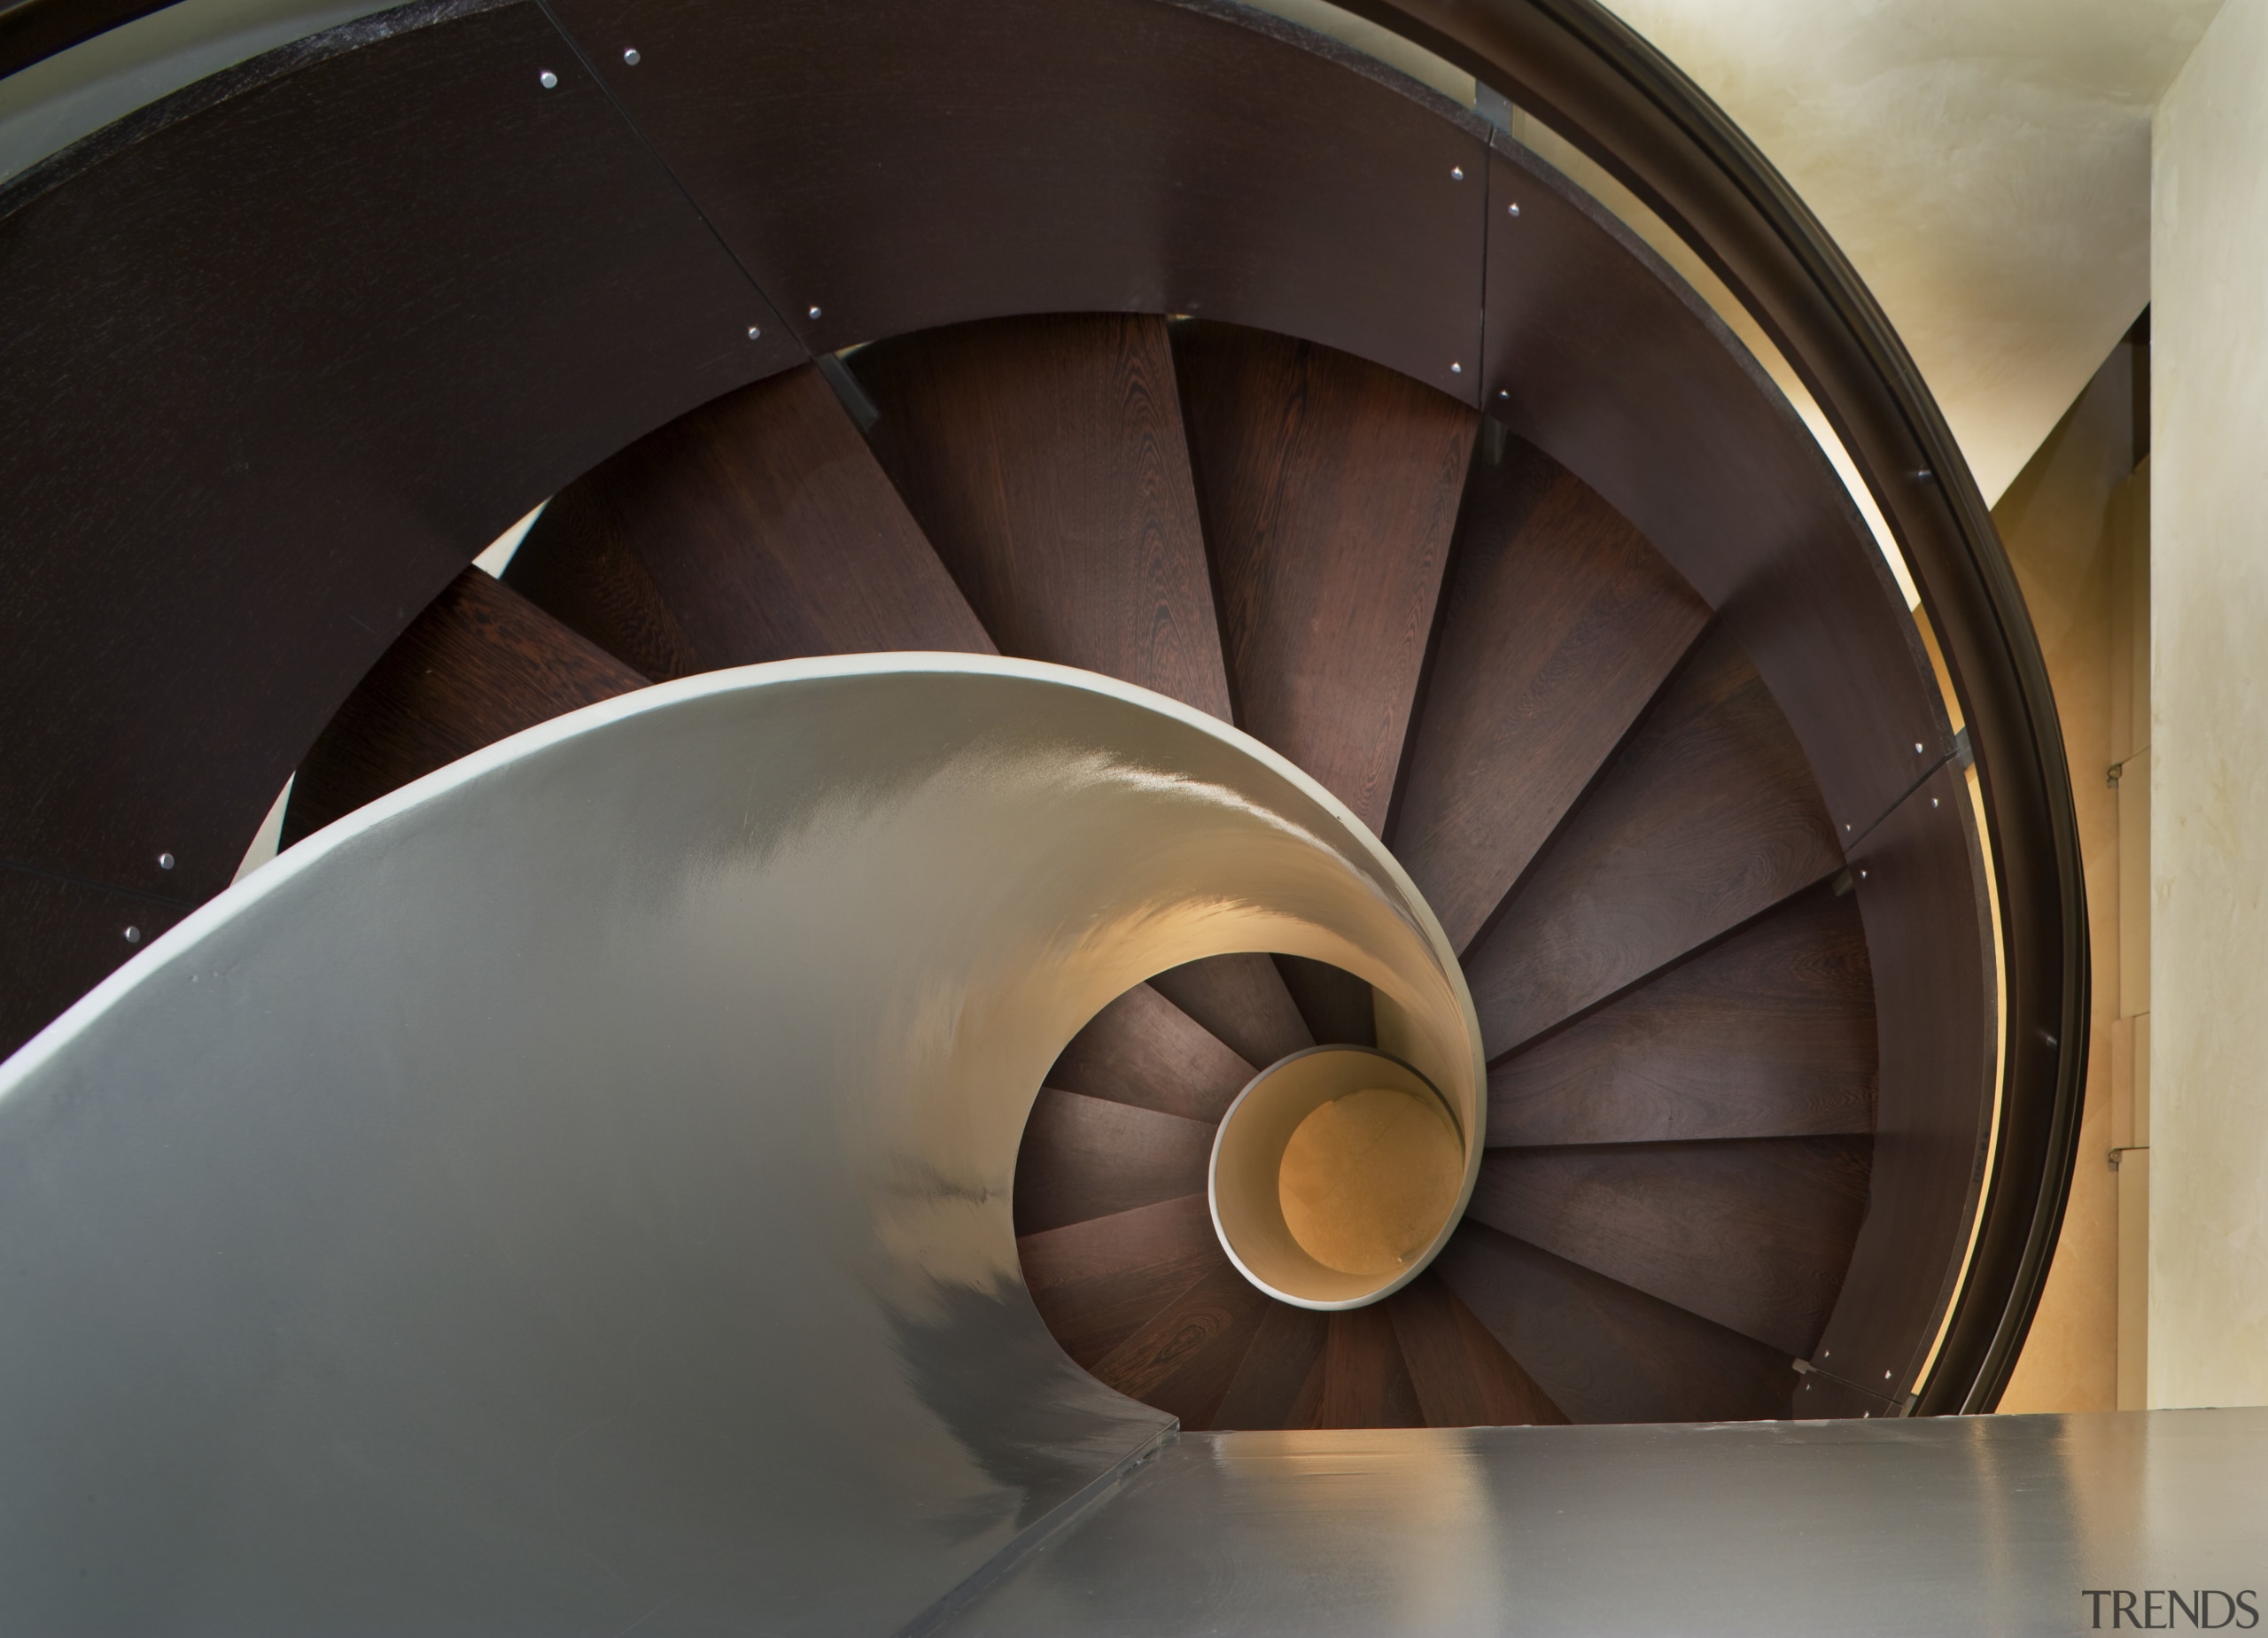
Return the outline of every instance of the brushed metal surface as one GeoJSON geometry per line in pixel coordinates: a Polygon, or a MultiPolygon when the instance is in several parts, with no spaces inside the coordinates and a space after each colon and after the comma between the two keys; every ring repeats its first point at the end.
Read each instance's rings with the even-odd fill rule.
{"type": "MultiPolygon", "coordinates": [[[[2250,1590],[2255,1609],[2268,1603],[2268,1409],[1892,1421],[1181,1434],[1111,1499],[1016,1565],[942,1630],[958,1634],[2076,1634],[2093,1629],[2086,1591],[2250,1590]]],[[[2100,1629],[2113,1631],[2117,1605],[2104,1600],[2100,1629]]],[[[2232,1631],[2246,1618],[2216,1602],[2232,1631]]],[[[2161,1596],[2155,1625],[2173,1624],[2161,1596]]]]}
{"type": "Polygon", "coordinates": [[[1477,1112],[1482,1080],[1477,1026],[1441,929],[1376,839],[1317,784],[1236,730],[1158,696],[1080,672],[972,656],[890,655],[789,662],[669,683],[555,719],[401,789],[313,837],[158,938],[0,1070],[0,1632],[887,1632],[920,1615],[1169,1424],[1078,1370],[1047,1334],[1020,1279],[1009,1207],[1020,1130],[1049,1063],[1089,1015],[1151,972],[1216,952],[1279,949],[1348,966],[1394,999],[1425,1072],[1477,1112]]]}

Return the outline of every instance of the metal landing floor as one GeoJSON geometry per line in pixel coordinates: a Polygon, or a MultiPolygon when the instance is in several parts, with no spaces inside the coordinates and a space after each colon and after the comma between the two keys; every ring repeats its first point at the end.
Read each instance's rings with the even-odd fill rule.
{"type": "Polygon", "coordinates": [[[2093,1631],[2250,1629],[2268,1597],[2268,1409],[1894,1421],[1183,1435],[1031,1550],[971,1588],[934,1631],[962,1634],[2068,1634],[2093,1631]]]}

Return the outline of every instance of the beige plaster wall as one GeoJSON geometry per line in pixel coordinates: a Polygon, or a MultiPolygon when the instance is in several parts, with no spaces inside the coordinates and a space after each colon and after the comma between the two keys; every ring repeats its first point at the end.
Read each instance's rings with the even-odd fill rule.
{"type": "Polygon", "coordinates": [[[2113,1409],[2117,1405],[2118,1176],[2109,1165],[2113,1113],[2111,1037],[2117,1010],[2120,936],[2119,803],[2106,776],[2113,754],[2114,619],[2120,541],[2112,525],[2113,500],[2135,466],[2135,348],[2119,345],[2003,496],[1994,513],[2038,632],[2054,687],[2071,771],[2086,885],[2094,983],[2090,1058],[2078,1156],[2058,1246],[2039,1308],[2000,1408],[2005,1412],[2113,1409]]]}
{"type": "Polygon", "coordinates": [[[2268,0],[2229,0],[2160,105],[2154,126],[2152,534],[2152,934],[2149,1121],[2148,1379],[2151,1401],[2166,1406],[2268,1403],[2268,0]]]}
{"type": "Polygon", "coordinates": [[[2149,299],[2150,113],[2222,0],[1606,0],[1725,107],[1787,177],[1850,257],[1913,352],[1989,500],[2012,481],[2149,299]]]}

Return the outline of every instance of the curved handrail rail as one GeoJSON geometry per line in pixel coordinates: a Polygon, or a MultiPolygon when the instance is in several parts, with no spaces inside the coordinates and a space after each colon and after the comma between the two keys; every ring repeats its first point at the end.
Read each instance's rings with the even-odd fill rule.
{"type": "Polygon", "coordinates": [[[2089,973],[2085,903],[2070,777],[2050,682],[2021,594],[1982,495],[1915,362],[1856,271],[1769,161],[1699,87],[1596,0],[1344,0],[1348,8],[1467,69],[1587,151],[1660,213],[1725,280],[1800,373],[1863,474],[1912,569],[1968,723],[2000,894],[2005,978],[2004,1091],[1997,1146],[1969,1269],[1918,1409],[1925,1413],[1988,1410],[1996,1403],[2026,1336],[2060,1230],[2080,1113],[2087,1044],[2089,973]]]}

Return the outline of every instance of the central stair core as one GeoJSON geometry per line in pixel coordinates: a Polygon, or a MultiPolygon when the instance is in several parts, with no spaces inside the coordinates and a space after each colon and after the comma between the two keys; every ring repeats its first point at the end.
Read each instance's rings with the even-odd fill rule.
{"type": "Polygon", "coordinates": [[[1253,1284],[1285,1301],[1313,1308],[1345,1309],[1376,1301],[1402,1285],[1439,1245],[1455,1216],[1464,1176],[1466,1141],[1451,1108],[1430,1081],[1402,1060],[1369,1047],[1338,1045],[1311,1048],[1280,1059],[1249,1082],[1222,1121],[1215,1140],[1208,1184],[1213,1220],[1224,1251],[1253,1284]]]}

